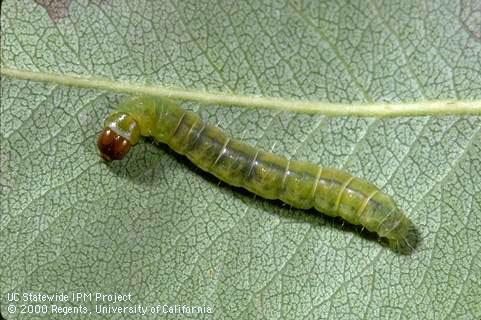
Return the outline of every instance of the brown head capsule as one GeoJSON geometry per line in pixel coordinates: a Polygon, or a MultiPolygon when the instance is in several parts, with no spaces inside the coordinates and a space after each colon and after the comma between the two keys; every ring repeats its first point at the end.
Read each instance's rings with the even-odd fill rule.
{"type": "Polygon", "coordinates": [[[121,136],[109,128],[105,128],[100,135],[98,139],[97,145],[103,159],[107,161],[117,160],[121,160],[128,152],[130,150],[131,144],[127,139],[121,136]]]}

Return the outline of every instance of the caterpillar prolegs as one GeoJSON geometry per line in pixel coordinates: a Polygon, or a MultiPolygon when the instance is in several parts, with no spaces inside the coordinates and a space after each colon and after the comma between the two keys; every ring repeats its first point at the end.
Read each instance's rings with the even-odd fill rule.
{"type": "Polygon", "coordinates": [[[415,246],[417,237],[412,222],[394,202],[392,198],[372,184],[341,170],[319,166],[305,161],[290,160],[282,156],[260,150],[238,140],[230,138],[218,128],[203,122],[197,114],[185,110],[169,99],[141,96],[127,99],[120,103],[119,109],[105,119],[104,129],[98,140],[98,147],[103,158],[108,161],[122,159],[127,153],[132,145],[136,144],[141,136],[152,137],[157,141],[169,145],[174,151],[185,156],[197,166],[231,185],[244,188],[266,199],[278,199],[299,209],[314,208],[318,211],[334,217],[338,216],[354,225],[360,225],[386,239],[391,247],[400,253],[410,253],[415,246]]]}

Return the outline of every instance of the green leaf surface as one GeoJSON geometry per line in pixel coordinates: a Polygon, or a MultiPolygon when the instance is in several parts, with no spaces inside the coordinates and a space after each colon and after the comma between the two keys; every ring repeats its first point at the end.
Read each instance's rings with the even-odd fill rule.
{"type": "Polygon", "coordinates": [[[52,313],[53,305],[90,308],[91,318],[138,319],[138,314],[96,313],[95,306],[142,306],[149,309],[144,318],[157,318],[150,306],[209,306],[212,314],[180,313],[159,315],[171,318],[248,319],[481,319],[481,311],[481,95],[481,13],[478,1],[188,1],[10,1],[1,4],[1,167],[0,268],[1,314],[8,319],[86,319],[86,315],[52,313]],[[370,235],[316,212],[296,210],[221,183],[162,145],[146,141],[136,146],[124,161],[105,164],[99,158],[95,143],[104,118],[126,94],[117,92],[115,84],[126,84],[127,92],[139,92],[148,87],[167,95],[178,91],[233,96],[230,108],[194,96],[182,106],[200,113],[203,119],[256,146],[295,158],[345,169],[382,187],[406,210],[420,232],[421,242],[413,254],[404,257],[386,248],[370,235]],[[366,104],[374,109],[382,102],[404,103],[414,101],[422,108],[424,101],[471,101],[471,115],[444,115],[388,118],[347,116],[331,117],[321,114],[294,113],[236,101],[237,97],[258,97],[280,101],[316,101],[325,103],[366,104]],[[20,312],[29,301],[7,301],[13,293],[92,293],[92,300],[32,303],[47,306],[49,315],[20,312]],[[131,301],[112,303],[95,301],[95,293],[131,293],[131,301]],[[63,82],[62,77],[73,76],[92,85],[63,82]],[[106,79],[110,85],[101,86],[96,79],[106,79]],[[58,81],[47,79],[53,73],[58,81]]]}

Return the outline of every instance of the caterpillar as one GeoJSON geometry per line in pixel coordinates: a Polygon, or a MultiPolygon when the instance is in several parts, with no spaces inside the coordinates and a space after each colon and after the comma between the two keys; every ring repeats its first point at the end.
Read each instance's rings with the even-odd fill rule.
{"type": "Polygon", "coordinates": [[[158,142],[166,144],[177,153],[184,155],[197,166],[221,180],[231,185],[244,188],[255,194],[267,199],[278,199],[296,208],[303,209],[313,208],[320,212],[333,217],[339,217],[354,225],[360,225],[364,228],[379,235],[394,250],[404,254],[412,252],[416,243],[416,233],[413,223],[395,203],[391,197],[369,182],[338,169],[320,166],[309,162],[289,159],[269,152],[263,151],[226,135],[218,128],[203,122],[197,114],[183,109],[170,99],[146,96],[135,96],[126,99],[120,103],[118,109],[107,117],[97,143],[102,158],[107,161],[122,159],[139,140],[140,136],[152,137],[158,142]]]}

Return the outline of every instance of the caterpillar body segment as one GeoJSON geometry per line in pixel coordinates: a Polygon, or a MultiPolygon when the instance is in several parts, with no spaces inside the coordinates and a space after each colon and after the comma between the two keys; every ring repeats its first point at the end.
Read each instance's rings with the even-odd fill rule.
{"type": "Polygon", "coordinates": [[[187,111],[168,99],[151,97],[132,97],[120,103],[119,109],[108,117],[105,122],[105,128],[98,141],[98,146],[103,158],[107,160],[121,159],[138,140],[140,136],[151,136],[157,141],[168,145],[176,152],[184,155],[197,166],[230,185],[242,187],[266,199],[278,199],[296,208],[305,209],[313,208],[330,216],[339,217],[354,225],[361,225],[371,232],[376,232],[380,237],[387,238],[391,247],[402,253],[409,253],[415,245],[414,227],[402,210],[397,207],[392,198],[370,183],[341,170],[319,166],[305,161],[290,160],[282,156],[261,150],[226,135],[217,127],[204,123],[197,114],[187,111]],[[123,147],[116,147],[120,142],[123,147]]]}

